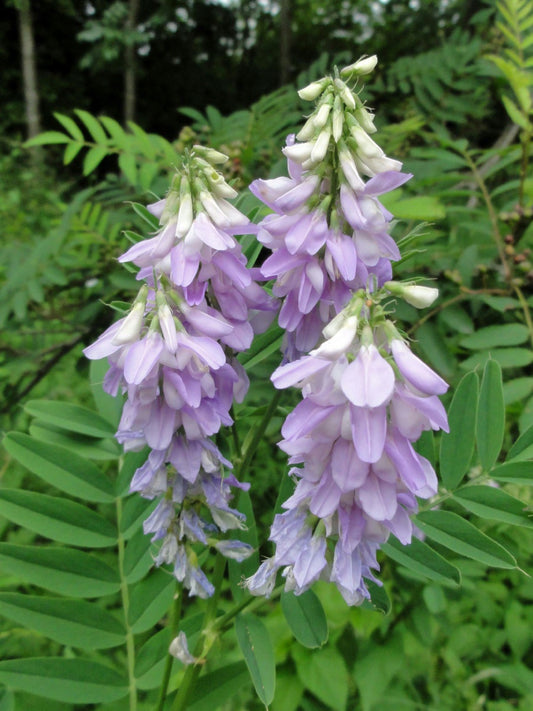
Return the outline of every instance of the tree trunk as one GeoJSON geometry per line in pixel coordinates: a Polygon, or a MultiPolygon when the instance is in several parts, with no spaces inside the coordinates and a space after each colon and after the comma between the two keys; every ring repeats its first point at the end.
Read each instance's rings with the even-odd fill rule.
{"type": "Polygon", "coordinates": [[[290,5],[290,0],[281,0],[280,7],[280,85],[282,86],[288,83],[290,78],[290,52],[291,30],[290,5]]]}
{"type": "Polygon", "coordinates": [[[41,132],[41,127],[39,107],[39,100],[35,54],[35,49],[31,11],[30,0],[19,0],[18,4],[22,70],[27,134],[28,140],[41,132]]]}
{"type": "Polygon", "coordinates": [[[136,49],[135,44],[129,36],[135,30],[139,9],[139,0],[129,0],[129,9],[126,24],[127,42],[125,46],[124,67],[124,123],[135,120],[136,104],[136,49]]]}

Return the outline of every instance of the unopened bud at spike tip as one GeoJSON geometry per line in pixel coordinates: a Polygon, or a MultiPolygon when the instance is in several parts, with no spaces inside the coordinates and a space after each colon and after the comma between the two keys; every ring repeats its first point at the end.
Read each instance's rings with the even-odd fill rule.
{"type": "Polygon", "coordinates": [[[304,100],[311,101],[315,100],[321,94],[325,87],[327,83],[327,79],[324,79],[311,83],[298,91],[299,97],[304,100]]]}
{"type": "Polygon", "coordinates": [[[376,55],[365,57],[363,57],[354,63],[346,67],[341,70],[341,76],[348,76],[352,75],[361,76],[367,75],[373,71],[377,64],[378,60],[376,55]]]}

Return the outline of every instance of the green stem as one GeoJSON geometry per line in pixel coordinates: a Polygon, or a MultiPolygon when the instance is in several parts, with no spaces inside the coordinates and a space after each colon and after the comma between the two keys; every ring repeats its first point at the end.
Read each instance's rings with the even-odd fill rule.
{"type": "Polygon", "coordinates": [[[120,580],[121,584],[120,587],[126,634],[127,663],[129,687],[129,711],[137,711],[137,692],[135,674],[135,647],[134,636],[129,621],[129,611],[130,603],[128,586],[124,572],[124,564],[125,542],[121,532],[122,508],[122,500],[119,496],[116,500],[116,511],[118,535],[118,559],[120,580]]]}
{"type": "Polygon", "coordinates": [[[492,227],[493,235],[504,271],[505,281],[509,284],[512,277],[512,272],[507,260],[505,252],[505,247],[503,238],[499,228],[497,215],[493,205],[490,194],[483,178],[469,153],[466,150],[463,155],[469,166],[481,192],[486,205],[492,227]]]}
{"type": "Polygon", "coordinates": [[[255,430],[252,438],[244,453],[244,456],[241,464],[237,471],[237,477],[240,481],[244,481],[248,470],[256,451],[268,425],[277,407],[282,394],[281,391],[276,391],[273,396],[262,419],[257,426],[255,430]]]}
{"type": "MultiPolygon", "coordinates": [[[[176,587],[175,599],[172,608],[170,625],[171,633],[171,640],[175,637],[180,622],[183,592],[182,584],[178,583],[176,587]]],[[[174,657],[169,652],[167,655],[160,692],[158,703],[155,711],[163,711],[164,705],[166,698],[174,657]]]]}
{"type": "Polygon", "coordinates": [[[269,598],[249,596],[236,605],[230,610],[215,621],[211,629],[214,631],[218,631],[225,632],[232,620],[243,610],[248,608],[248,611],[253,611],[277,599],[281,594],[284,588],[284,583],[276,588],[272,593],[269,598]]]}
{"type": "Polygon", "coordinates": [[[215,588],[213,596],[209,598],[202,626],[204,639],[200,637],[192,655],[198,658],[198,662],[187,667],[181,684],[178,690],[174,705],[172,707],[172,711],[184,711],[188,704],[190,697],[202,668],[201,662],[205,657],[208,652],[213,640],[212,638],[206,636],[212,632],[212,627],[211,622],[215,615],[219,597],[221,592],[226,563],[226,559],[219,553],[217,554],[213,576],[213,583],[215,588]]]}
{"type": "Polygon", "coordinates": [[[514,286],[514,290],[521,304],[524,315],[525,320],[529,331],[531,343],[533,347],[533,320],[531,315],[531,311],[528,303],[523,294],[522,290],[518,286],[514,286]]]}

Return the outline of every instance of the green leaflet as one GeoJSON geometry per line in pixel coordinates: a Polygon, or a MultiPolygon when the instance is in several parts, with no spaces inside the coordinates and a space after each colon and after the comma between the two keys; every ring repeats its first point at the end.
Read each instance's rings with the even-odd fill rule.
{"type": "Polygon", "coordinates": [[[516,568],[516,560],[504,547],[477,529],[474,525],[452,512],[442,511],[432,511],[422,512],[415,517],[415,522],[428,537],[458,554],[473,559],[490,566],[502,568],[516,568]]]}
{"type": "Polygon", "coordinates": [[[527,515],[525,503],[502,490],[484,485],[486,486],[466,486],[459,489],[454,493],[454,499],[460,503],[466,509],[479,516],[492,520],[517,525],[529,527],[533,526],[533,518],[527,515]]]}
{"type": "Polygon", "coordinates": [[[489,360],[485,366],[480,391],[476,431],[476,440],[480,461],[486,471],[495,463],[502,447],[505,424],[505,410],[503,394],[501,368],[496,361],[489,360]]]}
{"type": "Polygon", "coordinates": [[[527,327],[522,324],[517,323],[513,324],[494,325],[479,329],[473,333],[468,335],[460,341],[460,345],[469,349],[487,349],[502,346],[509,346],[520,345],[528,340],[529,334],[527,327]]]}
{"type": "Polygon", "coordinates": [[[414,537],[409,545],[403,546],[396,538],[392,537],[380,547],[387,555],[398,563],[417,574],[440,583],[446,583],[455,586],[460,584],[461,578],[459,570],[425,543],[414,537]]]}
{"type": "Polygon", "coordinates": [[[111,701],[124,697],[128,692],[127,680],[109,667],[90,660],[58,658],[50,657],[48,658],[30,658],[0,661],[0,681],[14,689],[27,692],[32,691],[40,696],[69,703],[95,703],[111,701]]]}
{"type": "Polygon", "coordinates": [[[29,432],[30,436],[38,440],[64,447],[85,458],[101,461],[116,459],[121,455],[119,444],[115,441],[110,439],[100,439],[71,432],[52,426],[40,420],[34,420],[29,427],[29,432]]]}
{"type": "Polygon", "coordinates": [[[23,579],[30,583],[61,594],[77,597],[96,597],[111,594],[119,590],[120,583],[115,571],[97,558],[84,552],[65,548],[38,546],[23,546],[0,542],[0,566],[6,571],[23,579]]]}
{"type": "Polygon", "coordinates": [[[516,458],[524,452],[528,448],[533,445],[533,426],[531,426],[517,439],[511,448],[508,454],[508,460],[516,458]]]}
{"type": "Polygon", "coordinates": [[[0,493],[0,514],[17,524],[53,540],[71,545],[85,547],[102,547],[111,546],[116,543],[116,531],[111,523],[100,515],[78,503],[65,499],[23,490],[2,489],[0,493]]]}
{"type": "Polygon", "coordinates": [[[440,453],[440,471],[444,485],[447,489],[454,489],[459,484],[469,467],[474,449],[474,437],[477,413],[478,391],[478,376],[473,372],[464,376],[457,387],[448,412],[450,434],[443,433],[441,438],[440,453]]]}
{"type": "Polygon", "coordinates": [[[243,662],[237,662],[218,669],[202,677],[195,693],[195,697],[188,706],[188,711],[212,711],[218,708],[236,694],[248,680],[248,675],[246,667],[243,662]]]}
{"type": "Polygon", "coordinates": [[[125,548],[123,569],[125,578],[130,585],[135,583],[143,578],[153,565],[152,546],[150,536],[146,535],[141,526],[127,543],[125,548]]]}
{"type": "Polygon", "coordinates": [[[509,483],[521,485],[533,485],[533,461],[508,462],[498,466],[491,470],[490,477],[502,483],[509,483]]]}
{"type": "Polygon", "coordinates": [[[334,711],[345,709],[348,695],[348,671],[343,657],[336,648],[329,645],[323,648],[311,652],[301,647],[294,647],[293,655],[298,675],[305,688],[309,689],[317,698],[334,711]]]}
{"type": "Polygon", "coordinates": [[[325,613],[319,599],[311,589],[302,594],[297,596],[292,593],[282,593],[281,604],[283,612],[288,624],[296,639],[304,646],[310,648],[316,648],[324,645],[328,637],[328,625],[325,613]]]}
{"type": "Polygon", "coordinates": [[[235,629],[237,640],[256,691],[262,702],[267,706],[273,701],[275,690],[275,663],[273,647],[267,630],[261,620],[253,615],[238,615],[235,621],[235,629]]]}
{"type": "Polygon", "coordinates": [[[74,404],[44,400],[31,400],[25,404],[24,410],[33,416],[41,419],[46,423],[73,432],[97,438],[114,438],[115,429],[113,425],[96,413],[86,408],[74,404]]]}
{"type": "Polygon", "coordinates": [[[58,489],[76,497],[95,502],[110,502],[114,500],[114,494],[112,485],[108,478],[94,465],[66,448],[57,445],[39,441],[23,433],[11,432],[6,435],[3,441],[6,450],[22,464],[45,481],[58,489]]]}
{"type": "Polygon", "coordinates": [[[80,600],[25,595],[16,593],[0,593],[0,613],[7,618],[36,631],[62,644],[87,649],[99,649],[113,647],[124,643],[125,631],[118,619],[99,605],[80,600]]]}
{"type": "Polygon", "coordinates": [[[159,569],[154,571],[144,580],[136,585],[131,592],[129,614],[129,622],[135,635],[154,627],[168,609],[172,601],[176,586],[176,581],[169,572],[159,569]]]}

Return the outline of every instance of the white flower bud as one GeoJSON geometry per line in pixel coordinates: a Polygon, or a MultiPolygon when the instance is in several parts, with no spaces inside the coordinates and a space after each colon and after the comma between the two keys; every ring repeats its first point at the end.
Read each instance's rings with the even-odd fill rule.
{"type": "Polygon", "coordinates": [[[195,663],[199,660],[189,653],[187,638],[184,632],[180,631],[177,637],[173,639],[169,647],[169,653],[185,665],[190,665],[195,663]]]}
{"type": "Polygon", "coordinates": [[[356,103],[353,95],[351,91],[343,81],[339,79],[335,79],[335,85],[343,102],[351,109],[355,109],[356,103]]]}
{"type": "Polygon", "coordinates": [[[391,281],[384,283],[384,287],[389,290],[392,294],[397,295],[411,305],[417,308],[426,308],[433,304],[438,296],[439,292],[437,288],[411,284],[412,285],[406,285],[398,282],[391,281]]]}
{"type": "Polygon", "coordinates": [[[347,318],[337,332],[316,349],[310,351],[310,355],[327,359],[336,360],[347,352],[353,341],[356,335],[358,326],[358,319],[355,315],[347,318]]]}
{"type": "Polygon", "coordinates": [[[364,188],[365,184],[358,172],[356,164],[353,157],[344,144],[340,144],[342,145],[339,155],[340,165],[345,178],[348,182],[351,188],[356,192],[360,191],[364,188]]]}
{"type": "Polygon", "coordinates": [[[186,235],[192,225],[193,219],[193,206],[192,197],[190,192],[186,192],[181,199],[179,209],[175,232],[176,237],[180,238],[186,235]]]}
{"type": "Polygon", "coordinates": [[[321,94],[327,83],[327,79],[325,78],[318,81],[314,82],[299,90],[298,94],[301,99],[309,101],[313,101],[321,94]]]}
{"type": "Polygon", "coordinates": [[[115,335],[112,340],[113,345],[123,345],[132,343],[138,339],[144,322],[145,303],[139,301],[134,304],[128,315],[124,319],[122,324],[115,335]]]}
{"type": "Polygon", "coordinates": [[[308,141],[314,137],[316,130],[314,123],[314,118],[312,115],[306,122],[302,128],[296,136],[299,141],[308,141]]]}
{"type": "Polygon", "coordinates": [[[205,158],[209,163],[214,164],[223,164],[228,160],[228,156],[212,148],[199,145],[194,145],[193,149],[195,153],[199,154],[205,158]]]}
{"type": "Polygon", "coordinates": [[[382,149],[371,139],[363,128],[359,126],[352,126],[350,131],[357,143],[359,152],[361,152],[363,159],[372,158],[384,157],[385,155],[382,149]]]}
{"type": "Polygon", "coordinates": [[[282,152],[288,159],[300,164],[307,160],[311,157],[312,151],[314,147],[314,142],[305,142],[303,143],[295,143],[292,145],[286,146],[282,148],[282,152]]]}
{"type": "Polygon", "coordinates": [[[346,67],[341,70],[341,76],[355,75],[360,76],[366,75],[372,72],[378,63],[377,55],[373,55],[368,57],[363,57],[354,63],[346,67]]]}
{"type": "Polygon", "coordinates": [[[331,136],[331,129],[327,128],[322,130],[317,139],[312,149],[310,157],[312,163],[318,163],[322,161],[325,157],[328,149],[331,136]]]}
{"type": "Polygon", "coordinates": [[[365,108],[361,107],[356,110],[355,116],[358,121],[363,129],[368,133],[375,133],[377,130],[373,123],[374,119],[374,115],[365,108]]]}
{"type": "Polygon", "coordinates": [[[344,122],[344,111],[342,105],[341,99],[337,96],[334,103],[332,121],[332,132],[334,140],[336,143],[341,139],[344,122]]]}
{"type": "Polygon", "coordinates": [[[323,103],[318,110],[315,115],[313,121],[315,128],[319,130],[323,128],[326,124],[332,107],[330,103],[323,103]]]}

